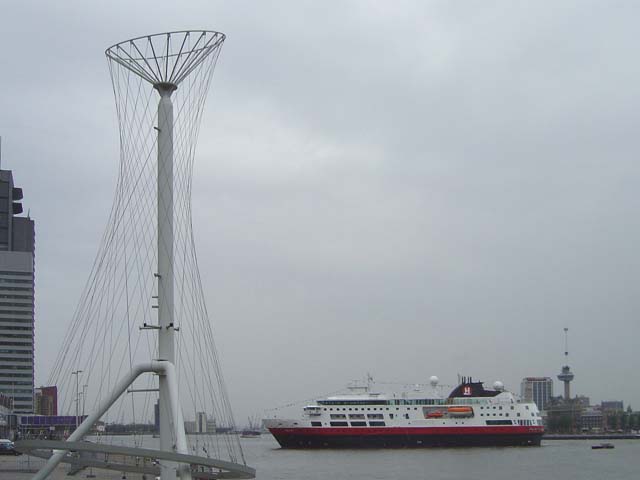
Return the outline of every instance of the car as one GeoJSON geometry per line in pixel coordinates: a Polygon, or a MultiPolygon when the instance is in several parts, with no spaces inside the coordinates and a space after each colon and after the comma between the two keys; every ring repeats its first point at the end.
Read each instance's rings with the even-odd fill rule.
{"type": "Polygon", "coordinates": [[[13,441],[6,439],[0,439],[0,455],[21,455],[21,452],[19,452],[15,449],[15,445],[13,441]]]}

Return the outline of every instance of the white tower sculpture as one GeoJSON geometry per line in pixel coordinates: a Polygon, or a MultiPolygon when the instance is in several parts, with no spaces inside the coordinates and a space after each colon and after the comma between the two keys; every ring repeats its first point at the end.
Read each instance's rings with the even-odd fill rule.
{"type": "MultiPolygon", "coordinates": [[[[176,353],[176,332],[197,320],[202,322],[202,333],[190,336],[197,359],[185,357],[183,363],[192,365],[192,379],[214,370],[205,363],[212,357],[219,388],[225,389],[218,370],[216,351],[208,352],[213,343],[201,293],[191,231],[190,191],[193,154],[204,99],[225,35],[211,31],[182,31],[140,37],[117,44],[106,50],[117,100],[121,145],[120,177],[110,224],[84,296],[91,301],[82,301],[65,344],[65,352],[54,365],[55,377],[74,365],[82,364],[83,371],[93,372],[100,361],[94,350],[69,356],[68,352],[90,337],[92,327],[97,333],[107,321],[119,325],[128,332],[129,347],[123,350],[122,342],[113,341],[110,351],[108,334],[100,346],[103,356],[119,362],[127,354],[130,370],[97,400],[95,408],[65,442],[48,441],[23,441],[18,448],[32,452],[52,451],[47,463],[33,478],[43,480],[63,461],[81,468],[87,466],[160,475],[162,480],[206,478],[254,478],[255,470],[242,463],[243,457],[229,461],[198,456],[205,448],[190,450],[184,428],[176,353]],[[160,450],[94,444],[80,441],[123,394],[158,391],[160,450]],[[149,360],[132,363],[138,351],[130,341],[135,330],[132,320],[140,309],[132,308],[134,295],[143,296],[156,291],[157,323],[150,320],[146,313],[141,318],[140,334],[157,333],[157,348],[149,360]],[[130,254],[149,255],[144,239],[151,237],[156,234],[156,266],[153,276],[156,283],[152,284],[145,268],[147,260],[133,261],[130,254]],[[144,373],[157,375],[157,389],[133,389],[132,383],[144,373]],[[71,452],[106,452],[112,454],[109,462],[74,456],[71,452]],[[156,187],[146,186],[142,179],[150,175],[154,151],[157,162],[154,171],[157,175],[156,187]],[[152,212],[155,195],[155,228],[139,212],[152,212]],[[96,293],[107,288],[110,292],[104,305],[95,300],[96,293]],[[177,91],[182,94],[176,113],[172,99],[177,91]],[[156,117],[150,107],[158,96],[156,117]],[[178,136],[174,137],[176,120],[181,120],[178,136]],[[133,83],[130,73],[144,82],[133,83]],[[110,268],[103,267],[109,260],[115,264],[110,268]],[[176,251],[183,262],[176,264],[176,251]],[[176,277],[176,268],[180,268],[180,281],[176,277]],[[175,312],[180,299],[180,316],[175,312]],[[158,132],[153,142],[152,131],[158,132]]],[[[222,391],[221,412],[231,412],[226,397],[222,391]]],[[[209,401],[209,392],[193,394],[195,400],[209,401]]]]}

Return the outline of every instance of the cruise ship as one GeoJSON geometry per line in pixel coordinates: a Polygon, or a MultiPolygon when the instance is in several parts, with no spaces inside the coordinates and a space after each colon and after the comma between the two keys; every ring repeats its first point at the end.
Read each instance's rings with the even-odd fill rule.
{"type": "Polygon", "coordinates": [[[262,421],[283,448],[381,448],[472,446],[530,446],[539,445],[544,431],[540,414],[535,403],[520,402],[514,394],[505,390],[502,382],[495,382],[492,389],[485,389],[483,383],[466,378],[445,397],[438,395],[438,377],[430,377],[431,393],[426,394],[416,389],[398,394],[374,393],[370,386],[352,387],[349,394],[324,398],[304,407],[301,419],[268,418],[262,421]]]}

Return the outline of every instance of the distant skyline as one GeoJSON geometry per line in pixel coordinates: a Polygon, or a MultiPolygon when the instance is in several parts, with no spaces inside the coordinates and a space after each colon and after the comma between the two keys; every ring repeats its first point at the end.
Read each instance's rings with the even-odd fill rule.
{"type": "Polygon", "coordinates": [[[117,120],[104,50],[110,45],[140,35],[190,28],[214,29],[227,35],[204,112],[193,183],[194,231],[207,303],[237,423],[263,410],[335,391],[370,372],[377,381],[427,383],[431,374],[452,385],[460,372],[491,384],[498,379],[517,394],[523,376],[550,376],[557,396],[562,388],[556,377],[565,361],[563,327],[569,327],[569,364],[575,375],[571,395],[588,395],[594,403],[615,399],[640,410],[637,364],[640,256],[639,194],[640,63],[635,59],[639,3],[590,1],[538,2],[511,1],[289,2],[220,2],[116,1],[103,5],[73,0],[64,3],[8,2],[0,19],[3,78],[0,105],[3,169],[10,169],[25,195],[24,207],[36,221],[36,386],[45,383],[95,256],[114,194],[119,153],[117,120]]]}

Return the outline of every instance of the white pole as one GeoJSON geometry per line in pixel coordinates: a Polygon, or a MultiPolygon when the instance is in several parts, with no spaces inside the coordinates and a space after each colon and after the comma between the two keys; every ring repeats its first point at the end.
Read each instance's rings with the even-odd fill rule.
{"type": "Polygon", "coordinates": [[[83,372],[82,370],[76,370],[78,371],[73,371],[71,374],[76,376],[76,407],[75,424],[77,430],[79,423],[79,374],[83,372]]]}
{"type": "MultiPolygon", "coordinates": [[[[171,95],[177,86],[167,83],[154,85],[160,95],[158,107],[158,175],[157,179],[158,265],[158,341],[159,360],[175,365],[174,314],[173,230],[173,109],[171,95]]],[[[171,418],[169,406],[177,400],[177,387],[173,393],[167,376],[159,376],[160,451],[173,451],[180,430],[184,436],[184,425],[180,415],[171,418]],[[176,437],[171,434],[175,431],[176,437]]],[[[174,480],[176,465],[169,462],[161,462],[161,480],[174,480]]],[[[181,479],[191,478],[188,469],[180,468],[178,473],[181,479]]]]}

